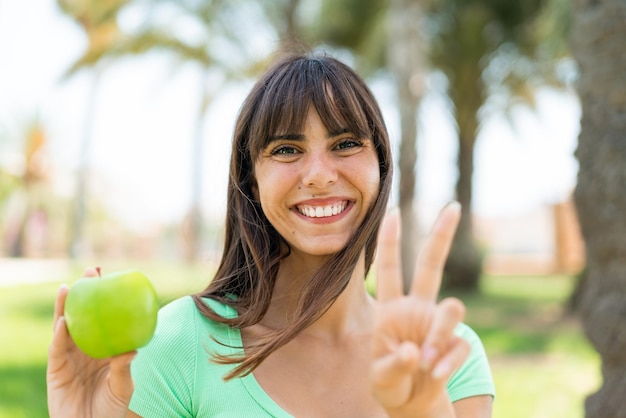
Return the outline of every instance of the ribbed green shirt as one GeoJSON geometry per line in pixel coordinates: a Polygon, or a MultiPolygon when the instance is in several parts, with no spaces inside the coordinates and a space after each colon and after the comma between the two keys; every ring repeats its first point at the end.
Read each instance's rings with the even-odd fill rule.
{"type": "MultiPolygon", "coordinates": [[[[225,347],[212,340],[210,336],[233,347],[242,347],[242,342],[239,330],[206,318],[199,312],[190,296],[185,296],[160,309],[156,332],[149,344],[140,350],[131,367],[135,388],[130,405],[132,411],[145,418],[158,417],[212,417],[235,418],[258,417],[292,417],[265,393],[252,374],[225,382],[222,377],[232,369],[233,365],[218,365],[209,360],[209,352],[228,354],[240,352],[241,349],[225,347]]],[[[472,348],[470,356],[463,365],[449,380],[448,392],[452,401],[476,395],[494,395],[494,387],[485,352],[478,336],[466,325],[461,324],[456,332],[471,343],[472,348]]],[[[225,317],[234,317],[237,313],[230,307],[206,298],[207,303],[219,314],[225,317]]]]}

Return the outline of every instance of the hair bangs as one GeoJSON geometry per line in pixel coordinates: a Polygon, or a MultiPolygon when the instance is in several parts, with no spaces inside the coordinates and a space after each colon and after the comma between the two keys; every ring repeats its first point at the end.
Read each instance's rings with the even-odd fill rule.
{"type": "Polygon", "coordinates": [[[359,84],[358,78],[350,79],[352,74],[343,68],[339,68],[339,63],[323,59],[310,59],[280,64],[273,78],[261,81],[263,86],[261,95],[258,99],[258,105],[250,127],[250,151],[254,161],[262,150],[269,142],[271,137],[280,135],[297,134],[302,133],[310,106],[314,107],[318,113],[323,124],[331,132],[348,131],[360,138],[371,138],[373,133],[372,121],[369,121],[365,111],[367,93],[355,88],[355,84],[359,84]]]}
{"type": "MultiPolygon", "coordinates": [[[[308,113],[309,106],[312,102],[310,85],[308,83],[306,72],[295,69],[291,66],[283,65],[278,71],[274,78],[265,82],[256,112],[251,122],[250,139],[250,151],[254,161],[262,150],[268,144],[273,136],[300,133],[303,127],[308,113]]],[[[299,67],[304,66],[300,63],[299,67]]]]}
{"type": "Polygon", "coordinates": [[[361,138],[371,138],[373,133],[363,108],[363,101],[358,92],[346,77],[346,73],[337,71],[330,64],[321,68],[320,81],[313,84],[312,104],[318,113],[323,124],[331,132],[340,132],[345,130],[361,138]]]}

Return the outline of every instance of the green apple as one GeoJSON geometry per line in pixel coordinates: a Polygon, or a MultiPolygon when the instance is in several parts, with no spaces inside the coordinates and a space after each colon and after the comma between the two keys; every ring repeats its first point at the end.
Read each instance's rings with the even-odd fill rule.
{"type": "Polygon", "coordinates": [[[76,344],[84,353],[94,358],[105,358],[135,350],[147,344],[153,336],[156,327],[158,308],[157,294],[148,278],[139,271],[131,270],[109,274],[101,277],[85,277],[76,281],[69,290],[65,303],[64,315],[69,333],[76,344]]]}

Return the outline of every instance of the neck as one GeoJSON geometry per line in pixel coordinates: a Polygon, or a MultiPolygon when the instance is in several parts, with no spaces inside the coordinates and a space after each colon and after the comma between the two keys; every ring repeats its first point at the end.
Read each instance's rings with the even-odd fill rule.
{"type": "MultiPolygon", "coordinates": [[[[301,333],[322,338],[338,339],[350,334],[367,332],[371,328],[373,309],[373,299],[368,295],[365,285],[364,253],[362,253],[347,286],[337,299],[322,316],[301,333]]],[[[296,308],[305,283],[310,279],[313,273],[326,259],[320,257],[304,259],[292,254],[281,263],[270,307],[262,323],[269,328],[273,329],[282,328],[288,324],[296,308]]]]}

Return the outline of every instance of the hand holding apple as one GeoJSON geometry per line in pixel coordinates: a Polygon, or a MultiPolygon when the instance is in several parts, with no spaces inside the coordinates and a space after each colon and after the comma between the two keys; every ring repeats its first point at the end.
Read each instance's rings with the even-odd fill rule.
{"type": "MultiPolygon", "coordinates": [[[[70,336],[64,315],[66,298],[69,291],[67,285],[61,285],[57,294],[54,306],[53,337],[49,349],[46,376],[48,410],[50,418],[80,417],[89,418],[101,417],[120,418],[127,416],[128,407],[134,388],[130,369],[130,365],[137,352],[133,351],[107,358],[97,359],[91,357],[78,348],[70,336]]],[[[101,273],[97,267],[85,269],[84,276],[97,278],[101,273]]]]}
{"type": "Polygon", "coordinates": [[[158,308],[157,295],[148,278],[140,272],[132,270],[108,274],[102,277],[84,277],[75,282],[69,290],[65,303],[64,316],[70,336],[84,353],[94,358],[105,358],[132,351],[147,344],[151,339],[156,327],[158,308]]]}

